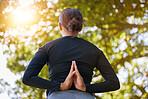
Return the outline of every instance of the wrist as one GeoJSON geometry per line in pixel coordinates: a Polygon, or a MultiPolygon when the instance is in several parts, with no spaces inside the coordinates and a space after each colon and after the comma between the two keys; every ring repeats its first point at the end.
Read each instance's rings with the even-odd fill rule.
{"type": "Polygon", "coordinates": [[[64,87],[64,83],[61,83],[60,86],[60,90],[65,90],[64,87]]]}
{"type": "Polygon", "coordinates": [[[69,86],[65,83],[61,83],[60,88],[60,90],[65,90],[69,89],[69,86]]]}
{"type": "Polygon", "coordinates": [[[82,86],[76,89],[86,92],[86,86],[84,86],[86,85],[82,86]]]}
{"type": "Polygon", "coordinates": [[[86,89],[86,86],[84,84],[84,88],[83,86],[82,91],[84,91],[85,93],[86,89]]]}

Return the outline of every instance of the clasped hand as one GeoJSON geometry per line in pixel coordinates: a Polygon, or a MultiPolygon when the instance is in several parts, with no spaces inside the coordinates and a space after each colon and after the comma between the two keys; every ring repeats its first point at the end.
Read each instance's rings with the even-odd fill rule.
{"type": "Polygon", "coordinates": [[[83,81],[83,79],[79,72],[77,68],[76,62],[74,61],[72,61],[72,63],[70,71],[67,77],[63,83],[61,83],[60,88],[60,90],[68,90],[72,85],[74,83],[76,89],[83,91],[86,91],[86,87],[83,81]]]}

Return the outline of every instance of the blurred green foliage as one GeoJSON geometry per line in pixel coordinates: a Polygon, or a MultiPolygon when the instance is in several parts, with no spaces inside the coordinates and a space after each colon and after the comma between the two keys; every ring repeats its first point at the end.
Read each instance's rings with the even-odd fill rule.
{"type": "MultiPolygon", "coordinates": [[[[55,0],[34,0],[34,2],[31,6],[31,9],[37,10],[36,17],[37,17],[36,21],[23,25],[18,25],[13,23],[12,18],[10,12],[3,12],[5,8],[10,7],[16,8],[20,5],[17,0],[0,0],[0,43],[2,43],[4,47],[4,52],[8,57],[7,67],[14,73],[22,76],[23,73],[29,62],[38,48],[45,44],[45,43],[61,37],[60,31],[58,29],[58,18],[62,10],[66,8],[74,8],[79,9],[83,16],[84,20],[84,26],[82,30],[78,36],[91,42],[100,48],[106,55],[117,74],[124,77],[124,81],[121,81],[121,89],[117,91],[95,94],[96,99],[144,99],[148,96],[148,85],[147,81],[148,77],[148,72],[147,68],[148,64],[147,62],[138,63],[137,59],[141,58],[148,59],[148,46],[147,42],[144,38],[148,36],[148,0],[58,0],[58,2],[55,0]],[[21,31],[22,28],[27,31],[31,31],[31,27],[35,27],[36,31],[34,33],[27,35],[21,31]],[[14,30],[12,29],[16,29],[18,33],[13,34],[8,30],[14,30]],[[141,83],[137,84],[135,80],[140,79],[141,83]],[[53,4],[50,6],[48,5],[53,4]],[[142,37],[142,39],[139,38],[142,37]]],[[[21,79],[16,81],[17,88],[11,92],[16,95],[16,99],[18,98],[25,99],[46,99],[45,90],[33,88],[22,84],[21,79]]],[[[92,83],[100,82],[104,80],[103,79],[98,71],[95,68],[92,83]]],[[[40,74],[41,77],[48,79],[49,74],[47,72],[47,66],[44,66],[40,74]]]]}

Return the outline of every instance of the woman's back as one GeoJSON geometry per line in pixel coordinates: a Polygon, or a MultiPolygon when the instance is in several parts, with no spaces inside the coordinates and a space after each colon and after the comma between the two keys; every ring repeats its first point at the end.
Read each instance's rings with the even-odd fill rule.
{"type": "Polygon", "coordinates": [[[54,80],[62,82],[64,81],[68,74],[71,66],[71,62],[74,60],[75,60],[80,73],[82,76],[84,80],[84,82],[89,83],[90,83],[92,78],[93,70],[96,65],[99,52],[99,49],[92,44],[85,40],[77,37],[67,36],[66,36],[48,43],[43,46],[42,50],[45,52],[47,52],[48,58],[48,64],[50,76],[50,80],[54,81],[54,80]]]}

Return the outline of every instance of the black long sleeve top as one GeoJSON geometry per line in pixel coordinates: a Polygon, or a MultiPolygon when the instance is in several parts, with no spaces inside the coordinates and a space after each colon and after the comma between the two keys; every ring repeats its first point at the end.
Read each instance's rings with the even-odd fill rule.
{"type": "MultiPolygon", "coordinates": [[[[105,56],[101,50],[97,47],[91,43],[81,38],[69,36],[64,36],[66,37],[63,37],[47,43],[40,48],[39,49],[36,53],[31,61],[28,66],[24,74],[22,81],[25,84],[30,86],[39,88],[43,89],[47,89],[50,93],[60,90],[60,85],[66,78],[70,70],[71,65],[73,60],[75,60],[79,71],[83,79],[86,86],[86,92],[92,93],[96,93],[112,91],[119,89],[120,87],[119,81],[113,69],[105,56]],[[93,70],[96,67],[98,69],[105,80],[104,82],[94,84],[90,84],[91,80],[92,80],[93,70]],[[47,62],[49,74],[49,80],[44,79],[39,77],[38,75],[41,70],[47,62]]],[[[76,90],[76,89],[73,84],[70,89],[76,90]]]]}

